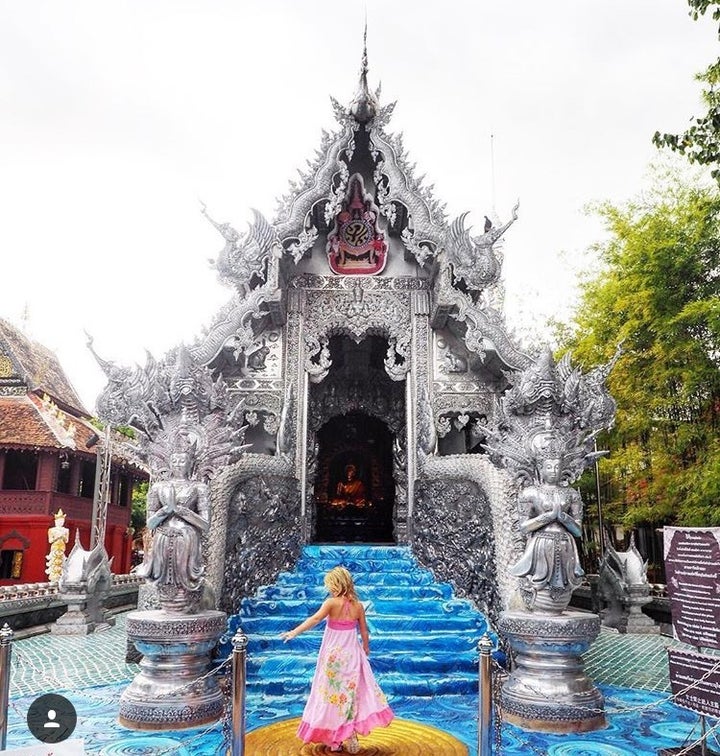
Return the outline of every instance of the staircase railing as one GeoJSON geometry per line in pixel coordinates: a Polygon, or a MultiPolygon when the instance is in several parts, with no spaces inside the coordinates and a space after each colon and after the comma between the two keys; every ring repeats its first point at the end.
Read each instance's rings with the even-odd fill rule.
{"type": "Polygon", "coordinates": [[[479,689],[478,712],[478,756],[491,756],[492,752],[491,730],[492,712],[492,659],[491,655],[493,644],[487,632],[478,642],[479,660],[479,689]]]}
{"type": "Polygon", "coordinates": [[[231,756],[244,756],[245,752],[246,706],[246,668],[248,637],[239,629],[233,638],[232,671],[232,733],[231,756]]]}

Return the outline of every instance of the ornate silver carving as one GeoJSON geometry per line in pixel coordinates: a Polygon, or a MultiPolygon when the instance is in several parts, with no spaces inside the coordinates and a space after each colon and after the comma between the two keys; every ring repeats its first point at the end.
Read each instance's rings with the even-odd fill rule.
{"type": "Polygon", "coordinates": [[[127,628],[129,633],[140,636],[153,641],[172,642],[178,638],[194,634],[204,636],[222,632],[225,628],[225,617],[222,612],[212,611],[196,616],[189,617],[181,615],[162,615],[156,611],[144,611],[142,612],[131,612],[127,619],[127,628]]]}
{"type": "Polygon", "coordinates": [[[521,488],[518,499],[521,516],[521,529],[529,536],[524,556],[512,569],[513,574],[523,578],[524,596],[528,608],[561,613],[566,608],[573,590],[580,583],[582,575],[574,538],[581,535],[582,503],[578,492],[568,487],[600,454],[594,450],[594,438],[599,431],[610,426],[614,417],[614,404],[596,371],[588,382],[580,371],[572,368],[568,355],[556,366],[548,349],[527,369],[514,378],[514,384],[503,397],[498,416],[499,430],[492,433],[488,447],[496,461],[512,470],[521,488]]]}
{"type": "Polygon", "coordinates": [[[243,408],[246,414],[253,411],[258,417],[262,414],[269,415],[275,415],[281,413],[282,403],[282,395],[279,391],[275,392],[255,391],[240,392],[241,398],[237,409],[243,408]]]}
{"type": "Polygon", "coordinates": [[[568,355],[557,366],[548,349],[529,367],[514,376],[508,376],[512,383],[499,408],[499,429],[490,433],[489,451],[495,460],[509,469],[521,488],[517,497],[522,531],[529,535],[522,558],[510,567],[510,573],[520,579],[526,610],[501,619],[499,626],[512,648],[516,664],[502,691],[505,718],[530,729],[562,731],[586,731],[604,726],[603,699],[582,670],[580,655],[598,634],[599,617],[565,612],[572,592],[582,576],[574,538],[581,535],[582,504],[579,493],[569,486],[599,454],[593,450],[595,434],[613,422],[615,406],[603,383],[610,368],[606,366],[587,376],[572,368],[568,355]]]}
{"type": "Polygon", "coordinates": [[[349,107],[349,111],[358,123],[364,124],[370,121],[376,116],[378,109],[378,99],[369,89],[367,79],[368,67],[367,46],[366,42],[367,34],[367,23],[365,29],[361,71],[358,89],[349,107]]]}
{"type": "Polygon", "coordinates": [[[225,245],[214,265],[222,281],[236,287],[243,298],[248,294],[252,287],[254,276],[258,283],[265,280],[270,256],[279,254],[280,244],[275,230],[259,211],[253,209],[254,219],[245,235],[241,235],[228,223],[219,224],[211,218],[204,204],[201,212],[220,233],[226,241],[225,245]]]}
{"type": "Polygon", "coordinates": [[[305,367],[312,382],[321,382],[327,374],[331,365],[326,336],[336,333],[344,333],[358,343],[369,334],[382,334],[388,336],[391,352],[385,362],[386,370],[393,380],[402,380],[410,366],[407,357],[410,350],[408,335],[410,331],[408,294],[404,292],[386,292],[382,295],[366,291],[361,287],[355,287],[352,292],[308,291],[306,307],[313,316],[311,321],[306,323],[305,332],[306,356],[305,367]]]}
{"type": "Polygon", "coordinates": [[[389,377],[395,381],[401,381],[405,379],[410,366],[410,361],[408,357],[410,349],[410,345],[408,341],[400,341],[395,337],[388,338],[388,349],[384,363],[385,369],[389,377]]]}
{"type": "Polygon", "coordinates": [[[347,185],[349,174],[347,164],[341,159],[341,155],[350,148],[354,138],[354,120],[346,116],[341,119],[342,130],[334,136],[324,131],[315,162],[310,165],[306,173],[301,173],[299,181],[290,183],[290,192],[280,200],[274,225],[285,249],[295,258],[297,254],[296,245],[303,246],[307,241],[307,236],[304,241],[301,235],[312,233],[306,225],[306,221],[314,205],[322,201],[328,203],[325,209],[326,223],[330,223],[338,210],[347,185]],[[333,187],[334,177],[338,175],[337,186],[333,187]]]}
{"type": "Polygon", "coordinates": [[[194,360],[202,365],[209,365],[225,346],[232,347],[236,354],[252,347],[256,340],[256,335],[253,324],[270,312],[270,304],[279,298],[279,293],[273,284],[267,283],[254,289],[244,296],[238,294],[222,309],[203,337],[189,349],[194,360]]]}
{"type": "Polygon", "coordinates": [[[407,452],[407,442],[404,433],[399,433],[396,437],[393,444],[393,477],[395,481],[395,496],[396,510],[404,510],[405,518],[407,514],[408,487],[407,452]]]}
{"type": "Polygon", "coordinates": [[[293,277],[288,282],[288,289],[297,290],[355,291],[360,288],[365,292],[377,292],[396,291],[400,292],[423,291],[429,291],[430,285],[429,280],[415,277],[393,277],[389,278],[367,277],[323,276],[315,274],[306,273],[293,277]]]}
{"type": "Polygon", "coordinates": [[[376,200],[382,212],[392,224],[395,220],[395,202],[407,208],[409,219],[408,225],[403,231],[401,237],[409,253],[413,255],[420,266],[424,266],[429,258],[441,247],[446,231],[446,225],[443,206],[433,197],[432,186],[423,186],[422,178],[416,179],[413,166],[409,162],[402,140],[402,135],[387,135],[379,125],[371,130],[371,150],[378,156],[374,176],[375,184],[378,188],[376,200]]]}
{"type": "MultiPolygon", "coordinates": [[[[222,596],[226,564],[226,551],[240,534],[236,530],[229,529],[230,505],[236,491],[243,488],[250,480],[263,478],[269,484],[276,479],[280,481],[277,491],[284,494],[285,490],[297,490],[298,484],[294,476],[294,465],[291,457],[280,454],[273,456],[261,454],[245,453],[236,463],[225,467],[214,477],[210,484],[211,506],[213,513],[209,532],[206,538],[207,550],[207,563],[206,578],[222,606],[227,606],[227,600],[222,596]]],[[[292,520],[285,523],[289,529],[283,536],[294,543],[296,535],[292,530],[292,520]]],[[[282,543],[278,550],[284,554],[282,543]]],[[[293,501],[296,494],[290,497],[293,501]]]]}
{"type": "Polygon", "coordinates": [[[312,248],[318,237],[318,231],[314,226],[308,229],[304,229],[299,233],[296,241],[291,241],[286,250],[296,264],[300,261],[307,251],[312,248]]]}
{"type": "Polygon", "coordinates": [[[149,351],[144,369],[137,366],[132,369],[101,358],[94,349],[92,337],[86,333],[88,339],[87,346],[91,352],[108,379],[108,383],[97,399],[97,409],[99,417],[109,424],[116,426],[125,424],[140,428],[144,433],[149,433],[158,426],[155,409],[157,381],[161,379],[159,366],[149,351]]]}
{"type": "Polygon", "coordinates": [[[105,608],[105,602],[113,583],[109,559],[104,547],[100,542],[91,550],[84,550],[78,531],[73,548],[63,565],[61,577],[58,584],[60,598],[68,603],[68,611],[51,626],[51,633],[62,635],[84,635],[115,624],[115,620],[107,615],[105,608]]]}
{"type": "Polygon", "coordinates": [[[499,228],[490,228],[482,235],[474,238],[470,236],[470,229],[465,229],[464,225],[467,212],[458,217],[452,224],[445,242],[445,249],[456,279],[464,281],[468,288],[479,292],[497,282],[501,271],[501,261],[493,249],[494,244],[517,218],[519,203],[513,208],[511,220],[499,228]]]}
{"type": "Polygon", "coordinates": [[[606,544],[599,568],[598,590],[607,605],[602,614],[603,625],[617,628],[620,632],[652,634],[659,633],[660,629],[649,616],[643,613],[641,607],[652,600],[647,574],[647,564],[636,547],[633,532],[627,551],[616,551],[610,543],[606,544]]]}
{"type": "Polygon", "coordinates": [[[501,606],[496,573],[494,546],[495,541],[488,498],[476,482],[458,479],[422,478],[418,485],[413,517],[413,552],[423,566],[431,569],[437,578],[452,583],[459,595],[472,599],[495,622],[501,606]]]}
{"type": "Polygon", "coordinates": [[[598,616],[574,612],[563,615],[540,616],[521,612],[506,612],[501,615],[498,625],[500,633],[508,639],[513,650],[514,666],[509,678],[503,685],[501,695],[504,718],[526,729],[556,732],[583,732],[603,728],[605,724],[603,696],[592,684],[584,673],[581,655],[599,634],[600,624],[598,616]]]}
{"type": "Polygon", "coordinates": [[[294,395],[292,382],[288,381],[286,388],[279,422],[276,448],[278,454],[284,456],[289,455],[293,445],[294,436],[292,420],[293,416],[294,404],[293,399],[294,395]]]}
{"type": "Polygon", "coordinates": [[[419,460],[421,461],[428,456],[434,454],[437,446],[437,436],[432,414],[432,409],[429,398],[427,389],[421,382],[417,389],[417,447],[419,460]]]}
{"type": "MultiPolygon", "coordinates": [[[[116,423],[133,424],[141,430],[140,447],[150,464],[154,480],[148,497],[149,527],[155,531],[152,559],[144,567],[146,576],[157,584],[161,607],[167,611],[198,612],[203,601],[210,602],[204,595],[203,566],[201,536],[209,527],[209,496],[206,482],[222,467],[236,459],[246,447],[242,444],[245,428],[238,425],[234,412],[227,412],[228,398],[226,388],[221,380],[214,381],[209,370],[195,362],[186,348],[181,347],[159,364],[149,359],[147,371],[123,372],[130,382],[111,381],[103,395],[108,401],[97,403],[113,410],[112,418],[116,423]]],[[[119,373],[113,365],[109,373],[115,377],[119,373]]]]}
{"type": "MultiPolygon", "coordinates": [[[[508,568],[522,553],[523,543],[518,531],[518,516],[514,505],[514,488],[510,478],[505,471],[492,464],[487,455],[469,454],[442,457],[430,456],[425,458],[419,483],[420,491],[427,491],[434,481],[447,484],[457,481],[475,483],[479,498],[473,501],[487,502],[489,507],[489,519],[488,526],[491,530],[493,543],[498,604],[488,608],[492,616],[496,616],[499,611],[510,603],[517,590],[518,580],[508,573],[508,568]]],[[[458,552],[458,560],[449,563],[448,569],[453,569],[458,576],[466,573],[465,563],[458,552]]],[[[471,507],[463,514],[464,518],[474,518],[475,510],[471,507]]],[[[482,576],[476,576],[473,580],[482,580],[482,576]]],[[[436,516],[443,517],[441,510],[436,516]]],[[[491,596],[483,591],[487,599],[491,596]]],[[[428,529],[425,537],[430,538],[428,529]]]]}
{"type": "Polygon", "coordinates": [[[270,413],[266,413],[263,418],[263,429],[269,434],[273,436],[277,435],[280,425],[280,419],[277,415],[270,413]]]}
{"type": "Polygon", "coordinates": [[[513,369],[524,369],[530,365],[531,357],[518,349],[508,336],[501,313],[491,307],[479,295],[476,302],[468,293],[458,290],[453,286],[449,264],[445,259],[442,263],[436,281],[433,324],[436,328],[444,326],[448,318],[465,325],[464,343],[467,349],[484,359],[487,343],[491,344],[505,365],[513,369]]]}
{"type": "Polygon", "coordinates": [[[451,431],[452,427],[451,418],[447,416],[441,416],[436,418],[436,427],[437,433],[440,438],[443,438],[451,431]]]}
{"type": "Polygon", "coordinates": [[[224,551],[224,581],[221,606],[229,612],[237,611],[241,598],[252,595],[259,586],[273,583],[280,571],[291,569],[300,551],[300,505],[297,481],[293,478],[262,475],[247,480],[238,486],[231,498],[228,514],[227,540],[224,551]]]}
{"type": "Polygon", "coordinates": [[[405,424],[404,387],[396,382],[389,385],[379,380],[366,380],[345,376],[338,378],[331,376],[325,381],[314,387],[310,394],[308,413],[308,428],[315,433],[331,418],[352,412],[360,412],[379,419],[386,423],[396,437],[403,431],[405,424]]]}
{"type": "Polygon", "coordinates": [[[305,338],[305,369],[312,383],[319,383],[327,376],[332,365],[332,361],[330,357],[329,342],[328,338],[324,335],[318,337],[311,333],[306,333],[305,338]]]}
{"type": "Polygon", "coordinates": [[[194,727],[217,720],[223,714],[223,699],[215,675],[209,674],[210,654],[226,625],[226,614],[214,610],[178,621],[161,610],[130,612],[127,622],[128,637],[144,656],[140,672],[122,694],[120,699],[119,716],[121,724],[134,729],[181,729],[194,727]]]}

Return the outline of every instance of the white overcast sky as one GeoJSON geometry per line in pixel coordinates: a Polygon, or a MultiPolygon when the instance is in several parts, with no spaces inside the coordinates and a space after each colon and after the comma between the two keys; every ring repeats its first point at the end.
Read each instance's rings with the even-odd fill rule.
{"type": "Polygon", "coordinates": [[[223,247],[223,240],[198,211],[202,199],[213,216],[244,230],[252,206],[272,218],[278,198],[320,143],[321,129],[334,129],[329,94],[347,104],[356,88],[364,19],[367,10],[371,87],[382,81],[382,101],[399,101],[389,130],[403,131],[409,152],[453,217],[468,209],[476,226],[493,207],[490,134],[494,134],[495,210],[504,221],[517,197],[521,200],[520,219],[505,236],[508,317],[541,320],[561,311],[577,267],[584,265],[584,249],[602,236],[598,222],[582,213],[588,201],[621,201],[637,194],[656,151],[649,140],[656,129],[679,132],[700,109],[700,87],[692,78],[719,54],[716,32],[711,20],[691,21],[685,0],[519,0],[340,2],[328,0],[197,1],[123,0],[0,0],[0,316],[20,326],[27,306],[27,333],[56,352],[89,410],[105,380],[85,348],[84,328],[92,333],[99,353],[120,363],[143,362],[146,347],[158,357],[178,342],[191,340],[230,296],[206,263],[223,247]]]}

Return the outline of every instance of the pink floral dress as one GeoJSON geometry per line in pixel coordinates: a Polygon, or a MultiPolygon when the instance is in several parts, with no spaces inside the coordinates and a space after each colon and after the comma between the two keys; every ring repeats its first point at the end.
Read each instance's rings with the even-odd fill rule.
{"type": "MultiPolygon", "coordinates": [[[[375,727],[388,725],[395,717],[375,679],[367,657],[358,640],[358,621],[347,619],[333,620],[328,618],[321,645],[310,694],[297,735],[305,742],[323,743],[331,747],[337,747],[355,732],[365,736],[375,727]]],[[[344,614],[349,613],[349,604],[345,604],[344,614]]]]}

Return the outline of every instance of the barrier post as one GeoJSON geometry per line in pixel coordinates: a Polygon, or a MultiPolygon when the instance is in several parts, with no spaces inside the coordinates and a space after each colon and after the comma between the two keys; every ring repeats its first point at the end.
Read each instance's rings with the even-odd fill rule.
{"type": "Polygon", "coordinates": [[[245,756],[246,681],[246,666],[248,637],[239,629],[233,638],[232,675],[232,756],[245,756]]]}
{"type": "Polygon", "coordinates": [[[491,756],[492,752],[491,737],[492,697],[492,659],[491,654],[493,645],[491,640],[487,633],[478,641],[479,661],[478,744],[478,756],[491,756]]]}
{"type": "Polygon", "coordinates": [[[0,630],[0,750],[6,750],[8,722],[9,692],[10,684],[11,662],[13,631],[6,623],[0,630]]]}

